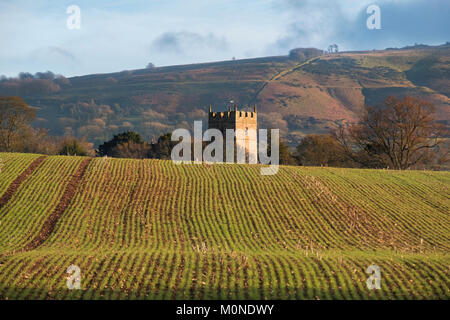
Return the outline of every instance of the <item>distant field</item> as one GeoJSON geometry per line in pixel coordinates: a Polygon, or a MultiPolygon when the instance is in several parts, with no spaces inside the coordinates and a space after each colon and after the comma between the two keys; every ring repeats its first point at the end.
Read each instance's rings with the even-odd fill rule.
{"type": "Polygon", "coordinates": [[[258,165],[174,165],[171,161],[110,159],[52,156],[37,161],[41,155],[8,154],[0,153],[0,299],[373,299],[450,299],[450,196],[450,172],[371,170],[281,166],[277,175],[261,177],[258,165]],[[377,264],[381,270],[381,290],[369,290],[366,286],[366,267],[377,264]],[[68,290],[66,269],[71,265],[78,265],[81,271],[81,290],[68,290]]]}

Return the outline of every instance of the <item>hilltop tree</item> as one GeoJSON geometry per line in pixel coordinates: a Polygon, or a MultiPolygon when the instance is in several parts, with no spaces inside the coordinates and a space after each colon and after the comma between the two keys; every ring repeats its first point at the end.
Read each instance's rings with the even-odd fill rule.
{"type": "MultiPolygon", "coordinates": [[[[298,165],[298,161],[297,160],[293,155],[289,147],[285,141],[281,139],[279,141],[279,164],[282,165],[298,165]]],[[[267,142],[267,152],[268,156],[271,156],[271,130],[273,129],[268,129],[267,142]]]]}
{"type": "Polygon", "coordinates": [[[367,106],[359,122],[346,128],[340,128],[334,135],[351,158],[367,167],[388,167],[396,169],[407,169],[424,162],[430,162],[434,156],[434,149],[443,142],[440,138],[444,133],[443,129],[435,120],[434,113],[435,109],[432,104],[420,99],[406,96],[402,99],[391,96],[386,99],[383,104],[376,107],[367,106]]]}
{"type": "Polygon", "coordinates": [[[142,144],[145,142],[142,138],[138,133],[131,131],[126,132],[114,135],[113,139],[104,143],[100,145],[97,152],[99,156],[117,156],[116,152],[117,152],[116,148],[120,145],[129,144],[127,145],[134,144],[142,144]]]}
{"type": "Polygon", "coordinates": [[[22,134],[27,131],[31,123],[35,118],[36,114],[35,110],[27,105],[20,97],[12,96],[14,97],[2,96],[0,99],[0,150],[8,152],[16,151],[23,142],[22,134]]]}
{"type": "Polygon", "coordinates": [[[279,164],[284,165],[298,165],[297,159],[293,156],[291,151],[289,147],[286,143],[285,141],[281,140],[279,142],[279,164]]]}
{"type": "Polygon", "coordinates": [[[141,143],[127,142],[119,144],[113,148],[112,148],[111,152],[111,156],[119,158],[126,158],[143,159],[147,158],[150,151],[152,147],[145,141],[141,143]]]}
{"type": "Polygon", "coordinates": [[[77,139],[73,137],[66,137],[62,139],[61,146],[59,153],[60,155],[77,156],[87,156],[91,154],[93,152],[90,152],[89,148],[91,144],[84,141],[80,141],[77,139]]]}
{"type": "Polygon", "coordinates": [[[149,157],[151,158],[164,159],[171,159],[171,153],[173,148],[177,143],[178,142],[171,141],[171,133],[167,133],[160,136],[155,144],[152,144],[152,148],[150,152],[149,153],[149,157]]]}
{"type": "Polygon", "coordinates": [[[305,60],[313,58],[322,55],[323,51],[315,48],[298,48],[290,50],[289,55],[289,59],[294,60],[305,60]]]}
{"type": "Polygon", "coordinates": [[[334,166],[338,167],[347,166],[353,166],[348,160],[348,158],[345,154],[344,150],[335,138],[329,134],[311,134],[302,139],[296,149],[296,157],[301,165],[318,166],[334,166]]]}

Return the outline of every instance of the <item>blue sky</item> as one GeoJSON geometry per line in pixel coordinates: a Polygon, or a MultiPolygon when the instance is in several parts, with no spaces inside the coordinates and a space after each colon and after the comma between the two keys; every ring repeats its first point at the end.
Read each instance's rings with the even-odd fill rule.
{"type": "Polygon", "coordinates": [[[0,0],[0,34],[2,41],[0,52],[0,74],[14,76],[21,72],[51,71],[68,76],[112,72],[142,68],[151,62],[158,66],[226,60],[285,54],[291,49],[297,47],[316,47],[324,50],[330,43],[337,43],[341,50],[366,50],[399,47],[416,43],[440,44],[450,40],[450,1],[443,0],[238,0],[75,0],[0,0]],[[381,30],[368,30],[366,26],[367,6],[377,4],[381,10],[381,30]],[[81,30],[69,30],[65,24],[69,15],[65,12],[69,5],[78,5],[81,11],[81,30]]]}

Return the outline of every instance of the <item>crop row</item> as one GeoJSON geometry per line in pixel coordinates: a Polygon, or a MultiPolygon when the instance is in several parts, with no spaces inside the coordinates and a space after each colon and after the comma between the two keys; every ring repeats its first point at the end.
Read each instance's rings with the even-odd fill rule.
{"type": "Polygon", "coordinates": [[[16,255],[8,260],[1,268],[0,281],[0,299],[182,299],[400,299],[447,299],[449,294],[448,261],[438,258],[431,258],[417,254],[405,257],[376,255],[369,257],[354,255],[326,256],[322,257],[286,254],[249,254],[216,252],[202,253],[182,253],[175,251],[159,250],[144,252],[138,250],[112,251],[95,254],[76,251],[62,253],[58,251],[39,250],[16,255]],[[374,263],[381,268],[381,290],[369,290],[365,284],[369,275],[365,273],[366,268],[374,263]],[[81,290],[69,290],[66,283],[69,276],[66,272],[67,267],[73,264],[80,266],[81,290]]]}
{"type": "Polygon", "coordinates": [[[67,183],[80,164],[82,158],[76,157],[47,157],[39,167],[18,189],[14,195],[6,205],[0,209],[1,224],[0,225],[0,253],[3,253],[20,249],[38,233],[45,220],[56,206],[62,195],[64,189],[67,183]]]}
{"type": "Polygon", "coordinates": [[[258,252],[285,250],[291,252],[314,249],[388,249],[407,252],[448,251],[450,228],[448,217],[449,208],[448,189],[444,188],[437,192],[440,182],[432,179],[418,182],[399,173],[387,173],[375,178],[376,172],[359,170],[341,172],[337,169],[311,168],[300,169],[284,167],[275,176],[259,176],[259,167],[221,165],[217,166],[175,165],[167,161],[148,160],[144,161],[95,159],[91,162],[70,206],[59,222],[55,231],[46,244],[51,247],[77,247],[87,250],[105,247],[118,249],[135,248],[152,248],[193,250],[204,247],[217,249],[258,252]],[[421,200],[420,188],[431,196],[421,200]]]}
{"type": "Polygon", "coordinates": [[[10,253],[0,259],[0,298],[40,299],[44,298],[199,299],[231,298],[294,299],[362,299],[449,298],[449,192],[450,174],[443,172],[402,172],[381,170],[281,167],[277,175],[260,176],[259,166],[237,165],[174,165],[171,161],[110,159],[92,159],[50,236],[36,249],[26,252],[19,252],[39,231],[44,222],[61,199],[64,189],[83,159],[78,157],[48,157],[20,187],[5,207],[0,210],[0,254],[10,253]],[[383,289],[373,291],[367,290],[365,268],[375,263],[382,269],[383,289]],[[78,265],[82,272],[82,290],[68,290],[65,283],[67,266],[78,265]]]}
{"type": "Polygon", "coordinates": [[[39,155],[29,154],[4,153],[0,153],[0,197],[1,197],[13,180],[17,178],[33,161],[39,157],[39,155]]]}

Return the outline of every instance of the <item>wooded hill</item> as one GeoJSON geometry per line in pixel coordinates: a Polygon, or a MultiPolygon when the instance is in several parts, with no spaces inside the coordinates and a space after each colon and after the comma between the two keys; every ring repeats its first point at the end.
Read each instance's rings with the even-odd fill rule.
{"type": "Polygon", "coordinates": [[[439,120],[447,123],[450,119],[450,44],[434,47],[422,46],[363,52],[347,52],[325,55],[318,49],[295,49],[287,56],[281,56],[135,70],[106,74],[98,74],[69,78],[42,78],[5,79],[0,82],[0,95],[19,95],[38,110],[36,126],[50,128],[51,134],[60,135],[67,134],[86,138],[97,145],[111,138],[113,134],[130,129],[139,132],[147,140],[180,127],[191,128],[194,120],[204,120],[206,126],[208,106],[212,104],[214,110],[224,110],[231,99],[239,105],[249,105],[258,104],[260,127],[279,128],[287,141],[295,145],[301,136],[310,133],[324,133],[337,124],[347,121],[354,121],[363,104],[376,104],[389,95],[401,96],[405,94],[421,97],[434,103],[437,107],[439,120]]]}

